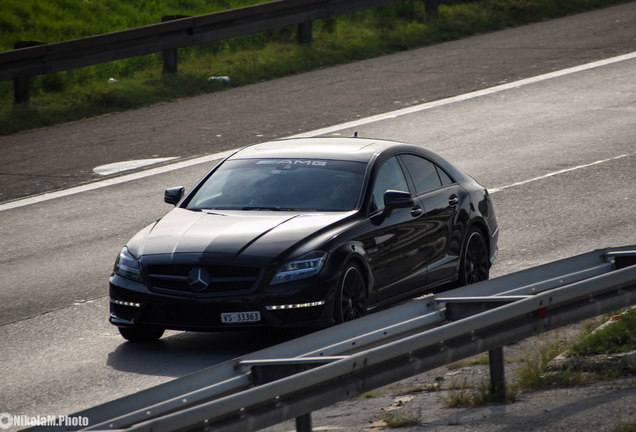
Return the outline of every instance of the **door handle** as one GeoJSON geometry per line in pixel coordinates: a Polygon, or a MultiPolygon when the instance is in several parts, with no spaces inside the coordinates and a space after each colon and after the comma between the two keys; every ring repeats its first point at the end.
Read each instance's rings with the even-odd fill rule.
{"type": "Polygon", "coordinates": [[[411,213],[412,217],[417,217],[421,216],[423,212],[422,208],[418,205],[419,206],[416,206],[411,209],[411,213]]]}
{"type": "Polygon", "coordinates": [[[449,205],[453,206],[458,204],[459,202],[459,198],[454,194],[449,197],[449,205]]]}

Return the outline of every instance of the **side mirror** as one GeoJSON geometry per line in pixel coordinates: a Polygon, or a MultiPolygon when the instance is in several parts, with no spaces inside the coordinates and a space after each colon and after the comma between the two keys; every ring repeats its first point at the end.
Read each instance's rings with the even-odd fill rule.
{"type": "Polygon", "coordinates": [[[176,205],[180,202],[184,195],[185,191],[185,187],[176,187],[165,190],[164,197],[164,201],[169,204],[176,205]]]}
{"type": "Polygon", "coordinates": [[[384,195],[384,207],[383,211],[377,214],[372,217],[372,222],[377,225],[381,224],[386,219],[390,217],[393,210],[399,208],[413,208],[415,205],[412,195],[408,192],[392,190],[387,190],[384,195]]]}
{"type": "Polygon", "coordinates": [[[414,201],[412,195],[408,192],[399,191],[393,190],[387,190],[384,195],[384,201],[385,209],[408,208],[414,207],[414,201]]]}

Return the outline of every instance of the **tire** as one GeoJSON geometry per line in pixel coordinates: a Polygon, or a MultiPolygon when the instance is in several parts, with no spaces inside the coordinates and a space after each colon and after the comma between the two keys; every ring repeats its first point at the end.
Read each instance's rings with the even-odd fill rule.
{"type": "Polygon", "coordinates": [[[359,266],[353,263],[349,263],[344,269],[341,277],[338,282],[337,291],[334,307],[334,318],[337,323],[342,323],[356,319],[366,315],[366,295],[367,287],[363,276],[359,266]]]}
{"type": "Polygon", "coordinates": [[[119,327],[118,329],[122,337],[131,342],[143,343],[154,342],[160,339],[163,334],[165,330],[160,328],[142,327],[119,327]]]}
{"type": "Polygon", "coordinates": [[[488,250],[483,235],[479,229],[473,227],[468,234],[462,252],[459,272],[458,285],[463,286],[472,284],[483,281],[488,280],[489,276],[489,261],[488,250]]]}

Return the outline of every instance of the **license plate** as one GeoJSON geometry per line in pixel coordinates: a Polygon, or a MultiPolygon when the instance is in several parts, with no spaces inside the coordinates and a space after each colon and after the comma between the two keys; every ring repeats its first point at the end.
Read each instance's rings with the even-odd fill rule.
{"type": "Polygon", "coordinates": [[[253,322],[258,322],[261,320],[260,311],[254,311],[250,312],[230,313],[221,313],[221,322],[224,323],[233,324],[253,322]]]}

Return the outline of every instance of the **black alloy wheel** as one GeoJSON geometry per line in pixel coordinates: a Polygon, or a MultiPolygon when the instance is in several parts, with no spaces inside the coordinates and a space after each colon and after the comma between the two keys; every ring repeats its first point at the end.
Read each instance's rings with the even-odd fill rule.
{"type": "Polygon", "coordinates": [[[137,342],[141,343],[154,342],[161,338],[165,330],[160,328],[142,327],[119,327],[118,329],[122,337],[131,342],[137,342]]]}
{"type": "Polygon", "coordinates": [[[467,236],[462,255],[459,278],[459,286],[469,285],[490,279],[489,278],[489,261],[488,252],[485,241],[481,232],[476,228],[472,228],[467,236]]]}
{"type": "Polygon", "coordinates": [[[334,307],[334,318],[337,323],[341,323],[354,320],[363,316],[366,314],[366,284],[359,266],[350,262],[345,268],[339,281],[337,288],[338,290],[334,307]]]}

